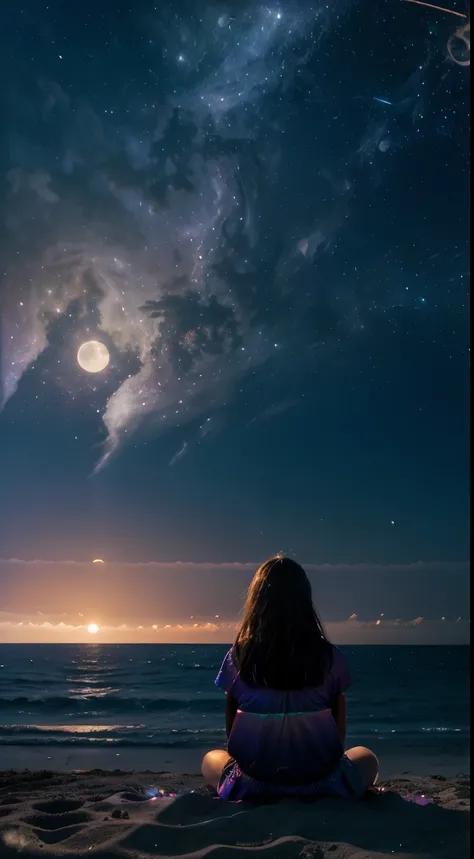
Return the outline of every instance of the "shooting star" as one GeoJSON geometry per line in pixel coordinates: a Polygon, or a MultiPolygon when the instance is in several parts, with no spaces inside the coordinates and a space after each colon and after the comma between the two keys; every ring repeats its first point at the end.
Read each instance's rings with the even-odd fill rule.
{"type": "Polygon", "coordinates": [[[467,18],[467,15],[447,8],[425,2],[422,0],[404,0],[404,2],[408,2],[427,7],[463,18],[467,18]]]}

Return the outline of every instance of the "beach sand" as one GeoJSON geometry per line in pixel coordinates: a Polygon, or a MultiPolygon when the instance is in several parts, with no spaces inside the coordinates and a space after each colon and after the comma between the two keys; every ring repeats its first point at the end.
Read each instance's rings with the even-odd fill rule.
{"type": "Polygon", "coordinates": [[[366,859],[430,857],[434,859],[463,859],[469,855],[470,782],[467,776],[456,777],[403,775],[380,782],[384,790],[357,804],[328,798],[309,804],[287,799],[276,805],[254,807],[243,803],[227,803],[210,796],[199,775],[185,774],[91,770],[70,772],[16,770],[0,772],[0,859],[69,856],[79,859],[143,859],[163,857],[201,857],[243,859],[274,857],[278,859],[366,859]]]}

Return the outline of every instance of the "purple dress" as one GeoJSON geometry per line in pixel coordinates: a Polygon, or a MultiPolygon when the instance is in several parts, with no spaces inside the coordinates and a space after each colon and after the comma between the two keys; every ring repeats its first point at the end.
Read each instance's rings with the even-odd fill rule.
{"type": "Polygon", "coordinates": [[[358,769],[344,754],[331,708],[334,697],[344,692],[351,683],[348,666],[340,650],[333,646],[333,662],[321,685],[288,692],[261,687],[249,687],[241,679],[233,658],[232,648],[227,654],[216,679],[216,685],[236,700],[238,709],[229,738],[228,748],[231,759],[225,767],[218,786],[218,793],[221,798],[234,801],[242,800],[259,801],[276,799],[283,796],[296,796],[308,799],[324,796],[336,796],[347,799],[361,799],[365,791],[358,769]]]}

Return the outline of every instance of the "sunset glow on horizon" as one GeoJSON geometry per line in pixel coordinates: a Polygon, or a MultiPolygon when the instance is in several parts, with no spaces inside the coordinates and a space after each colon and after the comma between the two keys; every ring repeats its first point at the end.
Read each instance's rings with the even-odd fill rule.
{"type": "MultiPolygon", "coordinates": [[[[7,596],[0,609],[0,643],[92,643],[96,644],[145,643],[231,643],[235,638],[245,594],[256,568],[257,563],[124,563],[109,561],[100,570],[89,561],[0,560],[0,572],[7,596]]],[[[336,644],[395,644],[466,643],[469,639],[469,624],[465,611],[469,596],[469,564],[416,564],[407,565],[306,565],[317,609],[322,616],[329,636],[336,644]],[[441,588],[444,582],[452,582],[454,577],[458,584],[458,591],[441,588]],[[436,592],[431,586],[434,580],[441,585],[436,592]],[[383,580],[383,602],[380,584],[383,580]]]]}

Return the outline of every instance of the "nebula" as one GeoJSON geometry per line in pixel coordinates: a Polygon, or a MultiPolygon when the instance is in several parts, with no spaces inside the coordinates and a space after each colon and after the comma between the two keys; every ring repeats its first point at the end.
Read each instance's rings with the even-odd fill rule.
{"type": "MultiPolygon", "coordinates": [[[[256,368],[265,368],[260,413],[267,414],[295,397],[295,386],[314,360],[315,348],[328,348],[362,331],[364,314],[406,301],[396,277],[381,295],[376,278],[357,292],[345,281],[344,258],[333,253],[359,203],[357,195],[370,194],[393,159],[379,154],[398,150],[410,134],[397,127],[411,117],[413,136],[423,94],[424,59],[388,94],[394,106],[380,124],[380,108],[371,95],[356,105],[357,130],[334,161],[340,119],[324,89],[332,79],[319,62],[319,51],[337,36],[350,4],[341,2],[324,9],[301,3],[272,8],[260,4],[244,6],[233,17],[207,4],[198,20],[175,15],[165,25],[157,11],[140,18],[144,65],[139,74],[120,88],[86,92],[34,72],[21,76],[5,113],[9,152],[5,183],[5,248],[1,325],[1,404],[6,409],[33,375],[42,386],[57,385],[64,394],[98,414],[105,437],[96,466],[100,470],[139,429],[158,431],[199,419],[196,432],[203,435],[220,422],[222,410],[255,381],[256,368]],[[287,145],[286,131],[296,125],[306,102],[316,110],[314,147],[301,152],[287,145]],[[78,348],[89,340],[101,342],[111,358],[106,373],[86,374],[77,365],[78,348]]],[[[469,24],[455,34],[469,45],[469,24]]]]}

